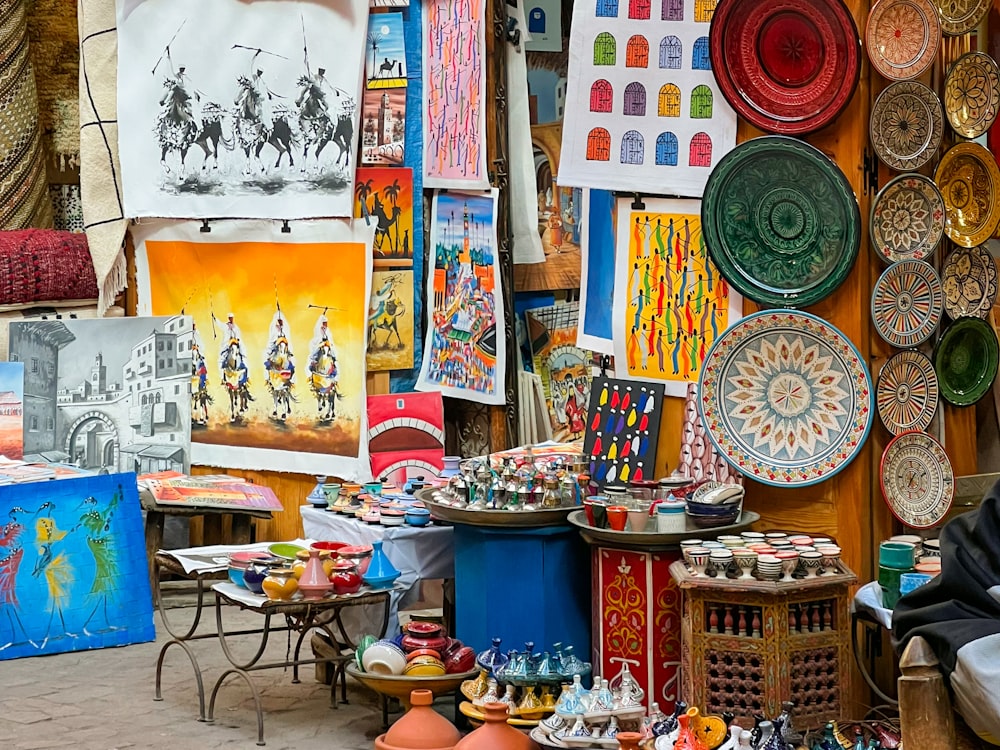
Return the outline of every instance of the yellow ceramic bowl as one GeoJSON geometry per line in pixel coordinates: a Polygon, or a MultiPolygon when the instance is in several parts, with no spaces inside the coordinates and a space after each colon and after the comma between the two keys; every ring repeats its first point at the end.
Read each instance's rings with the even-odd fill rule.
{"type": "Polygon", "coordinates": [[[417,657],[419,658],[407,664],[402,673],[407,676],[423,676],[427,677],[440,676],[445,674],[445,667],[441,661],[430,657],[417,657]]]}

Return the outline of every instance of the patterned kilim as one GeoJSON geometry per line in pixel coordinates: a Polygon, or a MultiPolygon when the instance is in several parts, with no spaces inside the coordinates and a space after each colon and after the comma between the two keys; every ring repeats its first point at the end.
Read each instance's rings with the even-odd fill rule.
{"type": "Polygon", "coordinates": [[[44,152],[42,147],[38,117],[38,102],[33,71],[29,60],[25,5],[23,0],[0,0],[0,229],[19,229],[31,227],[51,228],[53,217],[46,176],[44,152]]]}
{"type": "Polygon", "coordinates": [[[39,112],[43,141],[49,154],[54,156],[56,164],[63,170],[75,166],[78,159],[80,142],[78,92],[79,82],[79,42],[77,24],[77,0],[28,0],[28,30],[31,62],[34,69],[39,102],[39,112]]]}
{"type": "Polygon", "coordinates": [[[127,286],[127,274],[123,246],[127,222],[123,212],[118,151],[117,92],[117,32],[114,0],[78,0],[78,20],[80,43],[80,146],[81,192],[85,226],[100,294],[98,308],[101,313],[114,303],[116,295],[127,286]]]}
{"type": "Polygon", "coordinates": [[[92,300],[98,297],[97,286],[85,235],[55,230],[0,231],[0,305],[24,304],[43,301],[62,300],[92,300]]]}

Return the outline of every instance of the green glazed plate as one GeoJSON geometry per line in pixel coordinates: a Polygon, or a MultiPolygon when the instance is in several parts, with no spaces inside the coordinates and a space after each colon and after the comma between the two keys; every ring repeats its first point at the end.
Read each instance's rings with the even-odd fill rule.
{"type": "Polygon", "coordinates": [[[795,308],[808,306],[828,296],[844,281],[854,264],[860,247],[861,221],[857,200],[848,181],[835,163],[814,147],[789,136],[764,136],[745,142],[726,154],[713,170],[706,185],[702,206],[702,227],[710,256],[729,283],[745,296],[764,305],[795,308]]]}
{"type": "Polygon", "coordinates": [[[968,406],[976,403],[989,391],[996,376],[1000,351],[997,338],[989,323],[979,318],[963,317],[955,321],[944,331],[934,351],[934,366],[937,373],[941,396],[954,406],[968,406]]]}
{"type": "Polygon", "coordinates": [[[290,560],[296,560],[296,553],[307,548],[287,542],[280,542],[272,544],[268,547],[268,551],[275,556],[290,560]]]}

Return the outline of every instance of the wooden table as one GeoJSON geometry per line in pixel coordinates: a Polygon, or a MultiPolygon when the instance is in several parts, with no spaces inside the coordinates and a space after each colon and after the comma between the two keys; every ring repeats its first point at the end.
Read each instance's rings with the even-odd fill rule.
{"type": "Polygon", "coordinates": [[[154,596],[154,607],[158,602],[158,584],[157,554],[162,546],[165,520],[166,516],[195,517],[204,516],[206,537],[215,536],[217,541],[221,542],[223,517],[227,515],[232,516],[232,527],[230,543],[236,545],[251,543],[251,518],[272,519],[272,513],[266,510],[223,507],[195,507],[176,505],[165,505],[158,503],[148,491],[142,489],[139,494],[141,506],[146,513],[145,526],[146,553],[150,571],[151,590],[154,596]]]}

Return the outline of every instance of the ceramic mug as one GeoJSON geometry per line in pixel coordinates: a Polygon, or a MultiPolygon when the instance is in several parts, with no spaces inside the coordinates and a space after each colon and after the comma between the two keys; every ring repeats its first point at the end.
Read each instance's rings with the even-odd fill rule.
{"type": "Polygon", "coordinates": [[[341,489],[341,484],[337,483],[324,483],[322,486],[323,493],[328,505],[332,507],[339,497],[341,489]]]}
{"type": "Polygon", "coordinates": [[[645,531],[647,525],[649,520],[649,516],[647,510],[637,509],[628,510],[628,523],[631,531],[640,533],[645,531]]]}
{"type": "Polygon", "coordinates": [[[624,531],[628,520],[628,508],[623,505],[613,505],[606,508],[607,517],[610,528],[617,531],[624,531]]]}
{"type": "Polygon", "coordinates": [[[586,516],[590,525],[596,528],[607,528],[607,505],[604,499],[599,496],[594,496],[584,500],[583,504],[586,516]]]}

